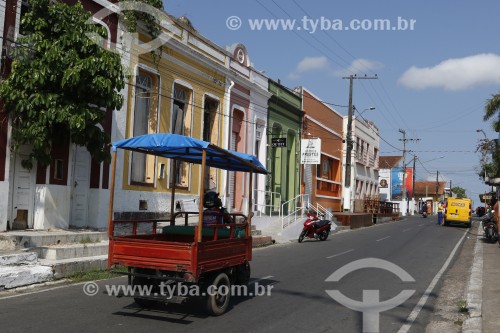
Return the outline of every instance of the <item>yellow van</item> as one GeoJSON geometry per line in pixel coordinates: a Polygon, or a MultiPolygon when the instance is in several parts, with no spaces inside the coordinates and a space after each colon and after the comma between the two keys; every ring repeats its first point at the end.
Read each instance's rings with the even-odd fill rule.
{"type": "Polygon", "coordinates": [[[447,198],[445,201],[444,224],[445,226],[454,223],[460,224],[464,224],[468,227],[472,226],[471,225],[472,217],[472,200],[467,198],[460,199],[458,198],[447,198]]]}

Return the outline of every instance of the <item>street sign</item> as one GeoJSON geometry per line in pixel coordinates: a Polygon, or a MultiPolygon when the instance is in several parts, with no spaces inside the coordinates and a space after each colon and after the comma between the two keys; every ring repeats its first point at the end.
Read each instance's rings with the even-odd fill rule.
{"type": "Polygon", "coordinates": [[[489,203],[496,202],[497,198],[496,199],[496,194],[495,192],[491,192],[491,193],[480,194],[479,197],[480,197],[480,201],[481,203],[485,203],[485,202],[489,204],[489,203]]]}
{"type": "Polygon", "coordinates": [[[321,158],[321,139],[302,139],[301,146],[301,164],[320,164],[321,158]]]}
{"type": "Polygon", "coordinates": [[[272,147],[286,147],[287,145],[287,139],[285,138],[272,138],[271,141],[272,147]]]}

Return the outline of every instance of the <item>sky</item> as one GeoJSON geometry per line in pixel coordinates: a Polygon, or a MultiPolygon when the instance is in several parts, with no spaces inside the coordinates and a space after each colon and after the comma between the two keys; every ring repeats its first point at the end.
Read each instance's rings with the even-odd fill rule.
{"type": "Polygon", "coordinates": [[[319,0],[253,0],[237,1],[165,0],[164,10],[177,17],[186,15],[198,32],[222,47],[238,43],[245,44],[253,67],[288,87],[304,86],[343,115],[348,114],[349,81],[342,78],[350,75],[378,77],[372,80],[354,80],[353,103],[359,111],[374,108],[363,112],[363,117],[374,122],[380,131],[380,152],[382,156],[402,155],[403,146],[401,129],[406,132],[407,144],[407,162],[417,155],[416,180],[441,180],[466,189],[468,195],[478,204],[478,195],[492,189],[479,180],[480,156],[475,150],[481,138],[495,139],[499,136],[492,128],[492,122],[483,122],[484,106],[488,98],[500,92],[500,53],[498,13],[500,9],[498,0],[469,1],[461,0],[422,1],[382,0],[329,1],[319,0]]]}

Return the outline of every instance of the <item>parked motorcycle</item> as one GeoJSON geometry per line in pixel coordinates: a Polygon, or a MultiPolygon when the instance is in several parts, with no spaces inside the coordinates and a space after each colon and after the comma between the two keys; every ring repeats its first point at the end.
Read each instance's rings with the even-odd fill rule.
{"type": "Polygon", "coordinates": [[[482,221],[483,228],[484,232],[484,236],[489,242],[494,243],[499,240],[499,238],[497,222],[494,218],[494,210],[492,210],[483,216],[482,221]]]}
{"type": "Polygon", "coordinates": [[[300,243],[306,238],[314,239],[318,239],[322,241],[326,240],[331,230],[331,226],[332,222],[324,219],[320,219],[317,215],[313,213],[307,214],[307,219],[304,223],[303,229],[299,236],[298,241],[300,243]]]}

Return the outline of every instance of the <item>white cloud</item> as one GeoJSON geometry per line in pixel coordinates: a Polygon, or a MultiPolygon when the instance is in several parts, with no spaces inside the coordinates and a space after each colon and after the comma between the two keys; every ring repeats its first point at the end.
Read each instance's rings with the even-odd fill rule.
{"type": "Polygon", "coordinates": [[[369,71],[383,67],[381,63],[378,62],[360,58],[353,61],[348,68],[335,71],[331,66],[326,56],[319,56],[317,57],[305,57],[299,62],[294,70],[288,76],[289,79],[294,80],[300,79],[302,74],[315,71],[320,71],[329,75],[342,76],[347,76],[354,73],[362,74],[369,71]]]}
{"type": "Polygon", "coordinates": [[[493,83],[500,84],[500,56],[495,54],[482,54],[461,58],[449,59],[444,61],[433,67],[420,68],[413,66],[409,69],[400,77],[399,82],[407,87],[417,89],[422,89],[434,87],[441,87],[447,90],[464,90],[479,85],[493,83]]]}
{"type": "Polygon", "coordinates": [[[355,59],[347,69],[343,69],[335,72],[336,76],[348,76],[352,74],[364,74],[367,72],[372,71],[376,69],[382,68],[384,66],[379,62],[373,61],[366,59],[361,58],[359,59],[355,59]]]}
{"type": "Polygon", "coordinates": [[[323,71],[325,70],[330,71],[330,65],[327,58],[324,56],[320,56],[318,57],[306,57],[301,60],[297,65],[294,71],[289,74],[288,77],[289,79],[296,80],[300,78],[302,74],[309,72],[316,71],[323,71]]]}
{"type": "Polygon", "coordinates": [[[319,56],[321,57],[306,57],[302,60],[301,60],[297,66],[296,70],[300,73],[311,71],[320,70],[329,68],[329,66],[327,58],[323,56],[319,56]]]}

